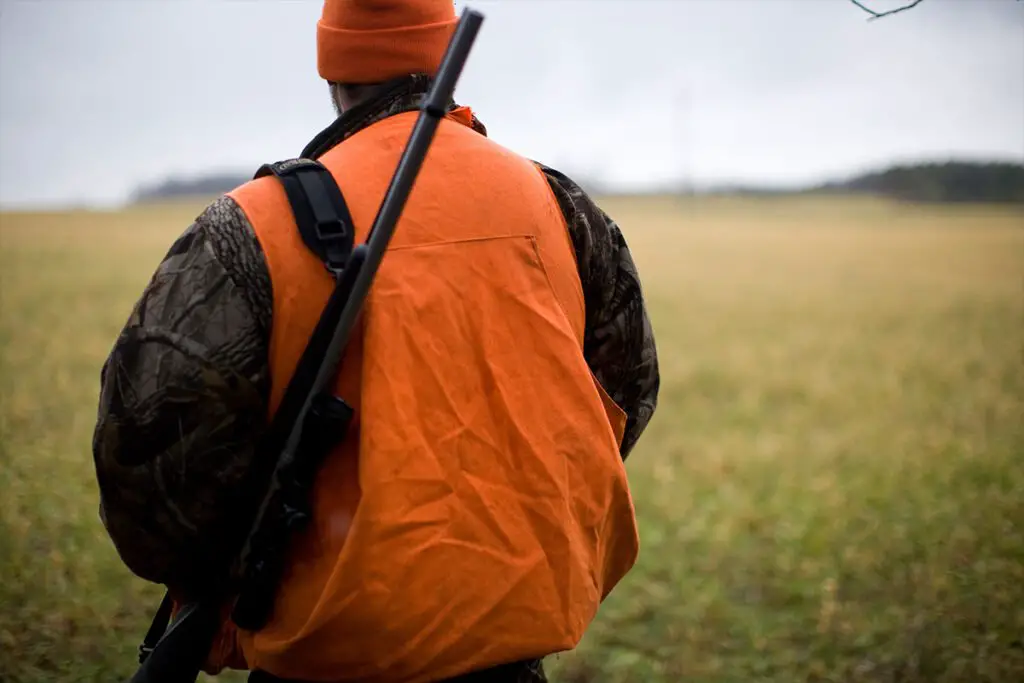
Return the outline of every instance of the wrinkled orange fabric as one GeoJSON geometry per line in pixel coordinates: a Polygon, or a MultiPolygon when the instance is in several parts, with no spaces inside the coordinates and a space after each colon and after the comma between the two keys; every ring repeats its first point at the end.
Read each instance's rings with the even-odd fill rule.
{"type": "MultiPolygon", "coordinates": [[[[583,357],[584,301],[565,221],[540,169],[471,129],[465,107],[443,119],[377,275],[341,367],[337,390],[357,411],[349,436],[322,466],[314,493],[314,517],[308,530],[295,540],[272,620],[260,633],[226,631],[211,656],[229,664],[308,681],[383,683],[425,683],[492,666],[574,648],[606,596],[637,560],[638,536],[626,474],[618,451],[626,418],[593,377],[583,357]]],[[[279,181],[270,177],[250,182],[231,193],[249,217],[265,253],[273,284],[273,323],[270,350],[273,414],[332,288],[330,276],[302,242],[279,181]]],[[[361,241],[366,237],[418,113],[393,116],[356,133],[320,159],[342,187],[361,241]]]]}

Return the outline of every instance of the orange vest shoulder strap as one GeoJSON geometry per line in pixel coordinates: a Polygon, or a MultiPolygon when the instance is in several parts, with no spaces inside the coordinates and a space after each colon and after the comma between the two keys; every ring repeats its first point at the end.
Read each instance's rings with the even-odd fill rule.
{"type": "Polygon", "coordinates": [[[286,193],[299,233],[306,246],[323,261],[329,272],[336,274],[341,272],[353,248],[355,231],[351,214],[340,189],[327,168],[316,159],[296,158],[262,166],[255,175],[256,179],[270,175],[277,177],[286,193]]]}
{"type": "MultiPolygon", "coordinates": [[[[343,439],[353,414],[352,408],[333,393],[315,396],[306,417],[302,413],[325,363],[331,361],[328,351],[352,287],[354,268],[348,268],[354,240],[354,227],[342,194],[329,171],[316,160],[293,159],[262,166],[256,174],[256,179],[271,175],[277,177],[284,189],[299,233],[308,248],[319,256],[327,269],[336,279],[334,288],[320,315],[294,372],[289,379],[282,401],[273,415],[268,436],[263,441],[260,462],[277,463],[296,425],[302,420],[303,430],[293,466],[267,474],[277,480],[269,489],[287,491],[308,491],[311,484],[303,473],[314,471],[318,462],[343,439]]],[[[247,568],[260,567],[260,576],[245,576],[232,616],[235,623],[243,629],[260,630],[269,618],[284,565],[288,536],[296,530],[296,524],[306,524],[310,513],[307,493],[299,500],[279,500],[264,513],[269,516],[260,520],[261,532],[259,539],[247,539],[247,568]]],[[[331,371],[337,375],[337,365],[331,371]]]]}

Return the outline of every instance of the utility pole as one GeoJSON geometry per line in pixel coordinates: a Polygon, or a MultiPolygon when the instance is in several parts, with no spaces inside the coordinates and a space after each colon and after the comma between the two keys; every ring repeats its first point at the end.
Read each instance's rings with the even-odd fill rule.
{"type": "Polygon", "coordinates": [[[678,169],[678,185],[676,193],[679,208],[685,209],[688,214],[692,216],[695,192],[692,167],[694,138],[691,134],[693,125],[692,106],[692,100],[689,83],[684,80],[675,91],[673,110],[675,149],[676,160],[673,166],[678,169]]]}

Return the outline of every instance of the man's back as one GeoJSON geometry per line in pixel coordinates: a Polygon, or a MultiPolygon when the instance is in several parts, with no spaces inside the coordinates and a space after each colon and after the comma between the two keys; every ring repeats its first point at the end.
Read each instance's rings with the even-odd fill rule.
{"type": "MultiPolygon", "coordinates": [[[[634,563],[637,548],[632,506],[619,451],[626,417],[595,383],[582,353],[586,313],[565,222],[541,170],[472,129],[469,110],[456,109],[442,122],[367,300],[359,342],[345,356],[337,393],[352,403],[358,418],[343,444],[318,471],[311,529],[294,545],[273,620],[260,633],[239,636],[246,662],[290,680],[428,681],[574,647],[604,596],[634,563]]],[[[272,396],[279,396],[330,293],[331,279],[298,237],[277,179],[267,177],[231,193],[250,220],[266,255],[275,292],[270,364],[272,396]]],[[[337,179],[356,226],[356,241],[364,240],[416,118],[412,112],[374,123],[319,158],[337,179]]]]}
{"type": "MultiPolygon", "coordinates": [[[[272,404],[275,305],[278,284],[270,277],[269,259],[242,208],[229,197],[216,202],[175,246],[149,286],[105,368],[101,412],[96,433],[96,458],[108,528],[129,566],[140,575],[187,593],[202,586],[205,576],[204,550],[219,543],[199,532],[230,507],[232,489],[240,485],[239,466],[251,451],[272,404]]],[[[616,227],[567,179],[548,169],[543,177],[568,227],[584,302],[583,360],[628,419],[620,454],[625,458],[653,411],[657,387],[657,369],[652,339],[634,268],[616,227]]],[[[339,140],[355,137],[372,122],[415,107],[422,92],[423,81],[412,78],[372,105],[343,118],[307,155],[327,157],[339,140]]],[[[444,258],[430,261],[429,267],[443,274],[444,258]]]]}

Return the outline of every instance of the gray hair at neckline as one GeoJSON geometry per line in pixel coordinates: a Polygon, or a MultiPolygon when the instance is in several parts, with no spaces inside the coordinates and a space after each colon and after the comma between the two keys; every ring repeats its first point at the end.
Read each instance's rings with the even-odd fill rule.
{"type": "Polygon", "coordinates": [[[347,84],[335,82],[329,82],[329,90],[332,103],[336,112],[339,116],[345,111],[372,97],[382,85],[381,83],[361,84],[347,84]]]}

